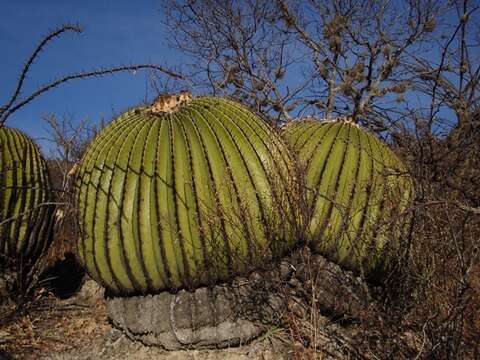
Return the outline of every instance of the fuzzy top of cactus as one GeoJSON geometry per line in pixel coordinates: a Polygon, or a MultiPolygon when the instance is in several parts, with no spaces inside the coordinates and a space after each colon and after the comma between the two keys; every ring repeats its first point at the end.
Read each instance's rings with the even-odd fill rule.
{"type": "Polygon", "coordinates": [[[80,167],[76,183],[82,234],[78,247],[80,256],[91,276],[112,292],[121,294],[172,291],[182,288],[193,289],[200,286],[229,280],[237,274],[245,273],[268,259],[280,257],[295,245],[293,225],[295,214],[289,186],[292,181],[292,162],[287,148],[277,134],[259,117],[240,104],[223,98],[205,97],[164,97],[151,106],[134,108],[121,115],[99,134],[89,147],[80,167]]]}
{"type": "Polygon", "coordinates": [[[304,172],[308,206],[310,210],[309,235],[310,243],[315,250],[346,267],[375,277],[383,271],[401,247],[401,238],[410,218],[406,211],[413,197],[413,184],[404,165],[391,149],[376,137],[347,119],[321,122],[311,119],[293,122],[286,127],[283,134],[287,142],[295,151],[304,172]]]}
{"type": "Polygon", "coordinates": [[[21,132],[12,128],[0,127],[0,263],[8,267],[20,264],[25,265],[32,263],[45,251],[51,240],[54,206],[51,204],[53,200],[53,194],[50,188],[50,182],[45,161],[42,157],[38,148],[31,139],[21,132]]]}

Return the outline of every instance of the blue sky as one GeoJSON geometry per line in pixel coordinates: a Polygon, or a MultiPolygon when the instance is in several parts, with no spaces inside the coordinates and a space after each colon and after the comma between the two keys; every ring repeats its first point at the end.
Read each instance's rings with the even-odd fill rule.
{"type": "MultiPolygon", "coordinates": [[[[94,68],[135,63],[155,63],[173,67],[190,62],[187,58],[169,47],[167,42],[168,32],[163,23],[162,0],[144,0],[135,2],[130,0],[0,0],[0,46],[2,50],[0,72],[0,105],[4,104],[12,93],[23,64],[43,36],[63,23],[74,23],[83,27],[83,34],[66,34],[50,43],[32,67],[22,93],[27,95],[39,86],[60,76],[94,68]]],[[[71,82],[44,94],[10,117],[6,125],[19,128],[35,139],[47,155],[51,154],[52,144],[43,139],[48,136],[47,126],[42,117],[54,113],[57,117],[68,116],[77,121],[87,118],[94,122],[104,119],[108,121],[122,111],[145,100],[147,87],[146,72],[139,71],[135,75],[127,73],[71,82]]],[[[452,12],[446,16],[456,23],[456,14],[452,12]]],[[[420,96],[414,105],[419,106],[426,100],[420,96]]],[[[436,56],[438,48],[432,48],[432,56],[436,56]]],[[[150,90],[149,99],[154,96],[150,90]]],[[[416,100],[409,94],[409,99],[416,100]]]]}
{"type": "MultiPolygon", "coordinates": [[[[84,32],[80,34],[67,33],[50,43],[32,67],[22,93],[26,95],[39,86],[60,76],[74,72],[100,67],[134,63],[155,63],[174,66],[181,64],[183,57],[167,46],[167,32],[162,22],[161,0],[130,1],[126,0],[88,0],[76,1],[54,0],[2,0],[0,8],[0,47],[2,51],[0,71],[0,104],[4,104],[12,92],[23,64],[41,38],[49,31],[66,22],[77,24],[83,27],[84,32]]],[[[43,95],[11,116],[7,122],[8,126],[19,128],[37,140],[44,151],[48,154],[50,147],[49,143],[41,139],[47,136],[47,127],[41,117],[50,114],[71,116],[77,121],[87,117],[96,122],[102,118],[109,120],[116,114],[144,100],[146,93],[146,72],[138,72],[134,75],[131,73],[70,82],[43,95]]]]}

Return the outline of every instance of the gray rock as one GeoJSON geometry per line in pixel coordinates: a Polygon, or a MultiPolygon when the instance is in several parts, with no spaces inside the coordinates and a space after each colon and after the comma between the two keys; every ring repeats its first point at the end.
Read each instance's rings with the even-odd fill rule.
{"type": "Polygon", "coordinates": [[[117,297],[107,299],[107,308],[113,324],[124,331],[128,336],[149,345],[158,345],[170,350],[211,347],[227,347],[243,344],[257,337],[267,329],[267,324],[280,321],[283,302],[275,293],[269,294],[267,289],[262,289],[263,278],[252,274],[249,279],[240,278],[235,280],[230,286],[216,286],[212,288],[199,288],[193,292],[182,290],[175,294],[164,292],[157,295],[136,296],[123,298],[117,297]]]}

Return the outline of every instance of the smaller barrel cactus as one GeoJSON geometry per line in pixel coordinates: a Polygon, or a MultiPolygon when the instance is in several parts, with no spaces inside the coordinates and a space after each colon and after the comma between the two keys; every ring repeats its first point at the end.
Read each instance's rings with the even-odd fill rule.
{"type": "Polygon", "coordinates": [[[405,211],[413,196],[412,182],[403,164],[390,148],[373,135],[352,122],[347,120],[321,122],[313,119],[293,122],[286,127],[283,134],[286,140],[295,151],[304,170],[307,193],[307,201],[310,211],[309,236],[312,248],[345,267],[377,277],[389,262],[391,256],[399,247],[399,239],[407,224],[405,211]]]}
{"type": "Polygon", "coordinates": [[[0,132],[0,263],[2,268],[12,268],[18,266],[27,266],[33,264],[46,249],[51,242],[52,236],[54,205],[52,205],[53,199],[46,163],[42,157],[38,148],[31,139],[19,131],[11,128],[1,127],[0,132]]]}

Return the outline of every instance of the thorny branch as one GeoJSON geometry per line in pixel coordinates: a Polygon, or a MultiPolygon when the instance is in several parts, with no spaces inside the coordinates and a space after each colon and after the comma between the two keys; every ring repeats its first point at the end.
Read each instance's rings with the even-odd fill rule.
{"type": "Polygon", "coordinates": [[[123,72],[134,71],[148,69],[160,72],[170,77],[178,79],[185,79],[182,75],[167,69],[163,66],[152,64],[138,64],[121,66],[76,73],[64,76],[40,87],[29,95],[19,99],[26,76],[30,69],[34,61],[39,55],[46,45],[54,39],[60,37],[63,33],[70,32],[82,33],[81,27],[66,24],[51,32],[44,37],[28,59],[21,72],[19,79],[10,99],[4,105],[0,106],[0,127],[5,124],[9,116],[39,96],[48,91],[70,81],[113,74],[123,72]]]}

